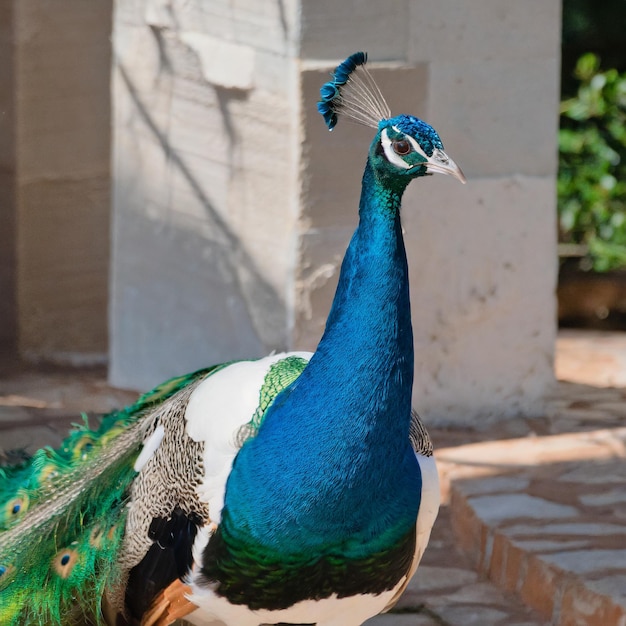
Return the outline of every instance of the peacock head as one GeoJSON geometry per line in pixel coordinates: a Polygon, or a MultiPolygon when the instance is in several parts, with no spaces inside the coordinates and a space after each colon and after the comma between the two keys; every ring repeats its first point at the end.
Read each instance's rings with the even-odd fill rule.
{"type": "Polygon", "coordinates": [[[391,112],[372,76],[365,67],[367,56],[363,51],[350,56],[335,69],[333,80],[324,84],[320,91],[321,98],[317,106],[330,131],[334,128],[340,114],[358,123],[378,129],[370,149],[369,160],[377,176],[397,181],[404,186],[413,178],[434,173],[450,174],[465,184],[465,176],[456,163],[445,153],[441,139],[435,130],[425,122],[411,115],[391,116],[391,112]]]}

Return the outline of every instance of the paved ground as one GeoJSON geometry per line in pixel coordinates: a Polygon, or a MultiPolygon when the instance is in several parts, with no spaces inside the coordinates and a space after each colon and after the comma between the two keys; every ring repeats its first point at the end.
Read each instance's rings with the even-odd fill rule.
{"type": "Polygon", "coordinates": [[[593,388],[581,385],[561,384],[551,415],[545,418],[543,426],[550,434],[529,433],[527,437],[485,442],[438,450],[439,467],[450,489],[450,513],[456,545],[468,555],[481,575],[501,588],[515,593],[549,623],[567,625],[623,626],[626,622],[626,431],[623,423],[626,412],[626,394],[624,390],[593,388]]]}
{"type": "MultiPolygon", "coordinates": [[[[609,334],[562,332],[557,351],[556,371],[561,381],[543,417],[505,423],[487,432],[433,431],[442,481],[444,504],[419,571],[394,613],[369,620],[370,626],[537,626],[544,623],[565,626],[626,626],[626,389],[613,389],[611,385],[626,386],[626,335],[609,334]]],[[[0,379],[0,457],[15,458],[11,450],[58,444],[81,410],[96,414],[130,403],[137,394],[109,388],[104,381],[104,371],[54,371],[44,372],[22,371],[0,379]]]]}

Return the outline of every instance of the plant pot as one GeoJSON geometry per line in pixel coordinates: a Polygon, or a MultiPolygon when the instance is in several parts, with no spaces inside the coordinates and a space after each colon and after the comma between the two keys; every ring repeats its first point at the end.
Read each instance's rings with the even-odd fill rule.
{"type": "Polygon", "coordinates": [[[557,293],[559,326],[605,330],[626,330],[626,270],[615,270],[601,273],[588,269],[583,269],[585,265],[583,257],[569,256],[561,260],[557,293]]]}

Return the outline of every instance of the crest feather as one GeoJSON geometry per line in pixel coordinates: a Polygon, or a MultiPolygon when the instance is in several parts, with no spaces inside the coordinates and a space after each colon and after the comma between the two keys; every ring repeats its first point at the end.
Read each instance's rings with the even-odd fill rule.
{"type": "Polygon", "coordinates": [[[363,52],[358,52],[351,55],[336,68],[333,74],[333,80],[324,84],[320,91],[320,100],[316,106],[324,119],[330,131],[334,128],[340,114],[356,122],[370,127],[377,128],[380,121],[391,117],[391,111],[369,71],[365,67],[367,60],[367,54],[363,52]]]}

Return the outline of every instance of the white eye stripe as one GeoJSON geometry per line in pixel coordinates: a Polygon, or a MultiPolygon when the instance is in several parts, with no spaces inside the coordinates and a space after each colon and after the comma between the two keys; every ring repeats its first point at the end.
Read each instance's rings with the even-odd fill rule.
{"type": "MultiPolygon", "coordinates": [[[[392,141],[389,139],[386,127],[381,133],[381,142],[383,149],[385,155],[388,161],[394,165],[400,168],[406,169],[410,169],[412,166],[408,164],[394,151],[392,145],[392,141]]],[[[408,137],[406,138],[410,140],[412,138],[408,137]]]]}

